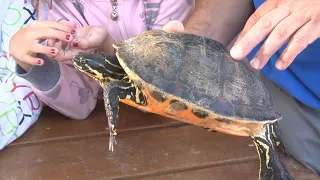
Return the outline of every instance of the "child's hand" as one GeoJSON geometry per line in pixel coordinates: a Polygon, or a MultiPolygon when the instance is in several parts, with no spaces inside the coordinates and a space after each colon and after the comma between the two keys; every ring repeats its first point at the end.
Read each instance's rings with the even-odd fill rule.
{"type": "Polygon", "coordinates": [[[71,41],[69,45],[69,49],[65,51],[62,47],[64,42],[60,41],[50,40],[48,42],[48,46],[49,46],[59,49],[59,51],[56,55],[56,60],[60,61],[69,60],[73,58],[73,56],[74,56],[80,52],[92,52],[96,50],[104,47],[108,34],[107,30],[104,27],[100,26],[84,26],[86,27],[82,27],[75,29],[76,31],[74,41],[71,41]]]}
{"type": "Polygon", "coordinates": [[[47,39],[56,39],[61,41],[65,41],[69,42],[72,41],[72,35],[76,32],[73,30],[77,25],[72,23],[64,24],[54,21],[33,21],[30,25],[18,31],[11,39],[9,45],[9,50],[10,54],[16,61],[21,67],[27,71],[30,69],[31,65],[43,65],[43,60],[34,56],[38,53],[42,53],[47,55],[51,57],[55,56],[59,51],[57,48],[44,45],[40,44],[42,40],[43,41],[47,39]]]}

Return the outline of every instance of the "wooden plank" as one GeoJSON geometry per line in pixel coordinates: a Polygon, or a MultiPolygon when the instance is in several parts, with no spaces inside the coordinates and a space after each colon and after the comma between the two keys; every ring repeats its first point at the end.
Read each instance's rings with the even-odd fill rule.
{"type": "MultiPolygon", "coordinates": [[[[184,127],[160,129],[149,131],[135,131],[119,133],[117,137],[118,144],[114,152],[108,152],[108,136],[104,135],[93,137],[85,137],[81,139],[54,142],[14,148],[7,148],[0,153],[0,179],[23,179],[27,180],[42,179],[102,179],[106,178],[111,179],[118,179],[134,177],[142,177],[157,174],[161,172],[167,172],[177,169],[179,170],[198,166],[231,164],[246,161],[257,161],[257,154],[250,138],[232,136],[219,133],[212,133],[198,127],[192,126],[184,126],[184,127]]],[[[252,172],[253,176],[258,175],[255,168],[252,172]]]]}
{"type": "MultiPolygon", "coordinates": [[[[40,142],[41,143],[45,142],[78,137],[89,136],[94,136],[98,134],[107,134],[107,123],[104,106],[102,101],[99,101],[96,108],[86,120],[74,120],[63,115],[59,113],[48,107],[44,109],[38,121],[21,137],[8,146],[15,146],[27,144],[40,142]]],[[[121,104],[120,108],[118,126],[118,132],[125,131],[158,128],[170,126],[183,125],[187,125],[187,124],[176,121],[163,117],[149,113],[145,113],[140,111],[136,109],[123,104],[121,104]]]]}
{"type": "Polygon", "coordinates": [[[208,168],[185,171],[168,174],[156,176],[151,176],[143,178],[139,178],[136,180],[220,180],[224,179],[229,180],[257,180],[259,170],[259,166],[257,166],[258,161],[253,161],[255,162],[236,163],[236,164],[217,166],[212,167],[208,168]]]}
{"type": "MultiPolygon", "coordinates": [[[[226,179],[239,180],[257,180],[257,173],[259,170],[259,166],[257,166],[257,161],[238,163],[228,165],[216,166],[211,167],[179,172],[171,173],[155,176],[151,176],[143,178],[139,178],[136,180],[209,180],[207,179],[214,180],[226,179]]],[[[310,170],[304,167],[297,162],[291,157],[283,157],[282,160],[286,166],[289,172],[293,175],[296,180],[319,180],[320,178],[316,175],[310,170]]],[[[162,172],[165,173],[167,172],[162,172]]]]}

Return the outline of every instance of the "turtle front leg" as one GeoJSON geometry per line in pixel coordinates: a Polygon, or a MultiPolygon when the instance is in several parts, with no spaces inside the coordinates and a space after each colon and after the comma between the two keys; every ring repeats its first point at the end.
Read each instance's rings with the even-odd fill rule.
{"type": "Polygon", "coordinates": [[[114,144],[117,144],[115,139],[116,131],[115,127],[116,127],[117,122],[118,118],[119,106],[119,101],[122,99],[127,99],[133,101],[138,104],[145,104],[145,97],[139,89],[133,84],[129,81],[123,80],[119,80],[117,81],[112,81],[104,84],[104,94],[103,92],[105,106],[110,134],[109,146],[109,150],[112,151],[114,150],[114,144]],[[140,97],[135,97],[138,96],[140,97]]]}
{"type": "Polygon", "coordinates": [[[286,169],[280,158],[278,156],[274,147],[274,139],[272,139],[274,136],[274,129],[273,125],[267,124],[261,129],[261,131],[256,134],[253,135],[252,138],[257,149],[258,155],[259,153],[260,164],[260,168],[259,179],[262,180],[294,180],[294,179],[286,169]]]}

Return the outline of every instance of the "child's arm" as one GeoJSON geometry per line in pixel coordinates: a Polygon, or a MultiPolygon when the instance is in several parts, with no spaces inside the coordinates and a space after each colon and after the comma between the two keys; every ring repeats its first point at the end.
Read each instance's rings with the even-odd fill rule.
{"type": "Polygon", "coordinates": [[[30,13],[35,12],[29,1],[12,1],[8,0],[0,2],[0,12],[0,77],[0,150],[19,137],[34,123],[36,122],[43,106],[37,97],[31,90],[30,83],[14,74],[15,63],[8,53],[9,42],[13,34],[14,34],[26,24],[30,23],[34,19],[30,18],[30,13]],[[15,9],[15,11],[8,11],[10,5],[10,9],[15,9]],[[16,22],[13,24],[2,22],[16,22]],[[16,16],[15,12],[21,15],[22,16],[16,16]]]}
{"type": "Polygon", "coordinates": [[[10,143],[15,140],[23,134],[31,125],[37,121],[38,117],[41,112],[43,106],[42,103],[32,90],[29,83],[25,80],[11,73],[2,78],[2,82],[0,82],[0,150],[10,143]]]}
{"type": "Polygon", "coordinates": [[[32,66],[29,72],[25,72],[20,66],[16,66],[16,73],[27,80],[32,83],[32,88],[36,95],[38,95],[39,99],[52,108],[65,115],[71,118],[76,119],[85,119],[92,111],[95,107],[97,99],[97,96],[100,90],[100,86],[98,82],[88,77],[75,69],[71,61],[58,62],[54,60],[43,54],[38,54],[38,58],[44,59],[44,64],[41,66],[32,66]]]}

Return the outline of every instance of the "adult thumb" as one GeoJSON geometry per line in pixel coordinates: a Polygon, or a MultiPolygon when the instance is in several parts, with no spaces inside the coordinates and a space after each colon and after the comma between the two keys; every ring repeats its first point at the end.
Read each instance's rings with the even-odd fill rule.
{"type": "Polygon", "coordinates": [[[168,22],[163,26],[163,31],[170,32],[183,32],[184,30],[184,26],[182,22],[177,20],[173,20],[168,22]]]}

